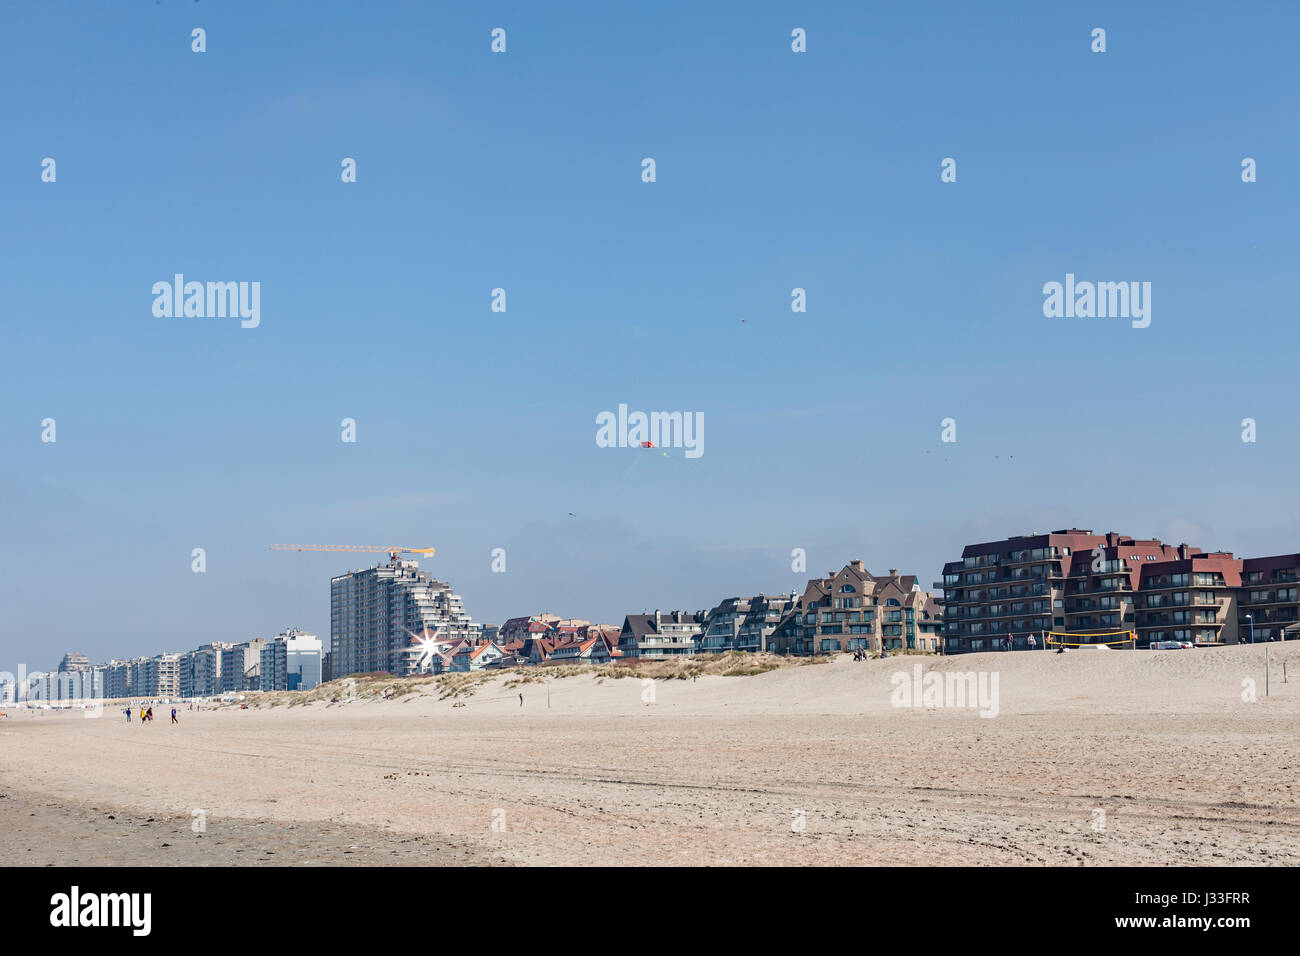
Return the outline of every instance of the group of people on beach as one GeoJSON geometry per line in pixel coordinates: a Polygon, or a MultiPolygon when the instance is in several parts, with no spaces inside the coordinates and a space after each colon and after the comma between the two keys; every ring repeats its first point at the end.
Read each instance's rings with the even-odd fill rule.
{"type": "MultiPolygon", "coordinates": [[[[152,706],[142,706],[139,712],[140,722],[143,724],[152,722],[153,718],[153,711],[152,706]]],[[[179,724],[177,710],[174,706],[171,710],[171,724],[179,724]]],[[[126,707],[124,712],[127,722],[131,724],[133,717],[132,708],[126,707]]]]}

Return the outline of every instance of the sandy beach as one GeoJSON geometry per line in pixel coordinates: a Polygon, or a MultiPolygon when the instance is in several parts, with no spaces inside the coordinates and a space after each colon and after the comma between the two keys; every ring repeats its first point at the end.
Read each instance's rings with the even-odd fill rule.
{"type": "Polygon", "coordinates": [[[504,676],[481,685],[457,707],[431,683],[400,699],[181,712],[181,725],[127,723],[118,708],[92,720],[76,712],[25,712],[9,708],[0,724],[0,864],[89,864],[636,865],[890,864],[1059,865],[1300,864],[1300,643],[1271,645],[1271,696],[1264,698],[1264,646],[1176,651],[975,654],[949,658],[911,657],[856,663],[847,658],[749,676],[655,681],[652,704],[641,680],[582,676],[506,689],[504,676]],[[895,673],[912,676],[918,664],[924,672],[997,674],[997,716],[951,706],[896,707],[895,673]],[[1243,680],[1257,682],[1256,700],[1243,700],[1243,680]]]}

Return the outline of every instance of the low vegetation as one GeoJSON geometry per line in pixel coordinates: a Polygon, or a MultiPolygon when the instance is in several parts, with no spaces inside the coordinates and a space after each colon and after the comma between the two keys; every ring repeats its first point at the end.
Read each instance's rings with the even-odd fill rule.
{"type": "Polygon", "coordinates": [[[398,677],[384,672],[353,675],[323,684],[309,691],[246,693],[242,702],[228,703],[225,707],[239,707],[241,703],[254,708],[286,706],[290,707],[318,703],[333,706],[357,701],[400,700],[421,694],[436,694],[441,701],[471,697],[481,685],[502,678],[506,690],[573,677],[590,676],[598,680],[621,679],[687,680],[699,676],[744,677],[782,668],[828,663],[830,657],[799,658],[772,654],[730,651],[721,654],[598,664],[576,664],[498,669],[427,676],[398,677]]]}
{"type": "Polygon", "coordinates": [[[417,693],[431,679],[423,676],[399,677],[383,672],[354,675],[326,683],[308,691],[258,692],[245,692],[242,701],[223,704],[227,708],[237,708],[242,704],[258,708],[286,705],[292,707],[320,702],[330,705],[361,700],[395,700],[417,693]]]}

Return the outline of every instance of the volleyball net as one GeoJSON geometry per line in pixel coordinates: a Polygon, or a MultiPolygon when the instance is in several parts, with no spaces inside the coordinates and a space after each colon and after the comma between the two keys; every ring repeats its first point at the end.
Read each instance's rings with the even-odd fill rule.
{"type": "Polygon", "coordinates": [[[1136,632],[1131,630],[1082,633],[1048,631],[1045,635],[1045,642],[1047,647],[1088,647],[1102,645],[1109,646],[1130,644],[1136,649],[1136,632]]]}

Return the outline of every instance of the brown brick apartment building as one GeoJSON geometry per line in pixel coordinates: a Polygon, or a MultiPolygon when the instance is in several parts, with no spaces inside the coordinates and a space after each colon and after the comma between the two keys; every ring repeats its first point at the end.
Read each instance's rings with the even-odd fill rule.
{"type": "Polygon", "coordinates": [[[1300,598],[1297,593],[1300,577],[1300,553],[1244,559],[1242,563],[1242,585],[1237,606],[1239,639],[1250,641],[1252,625],[1255,640],[1293,639],[1300,636],[1300,598]]]}
{"type": "Polygon", "coordinates": [[[1170,546],[1156,539],[1069,529],[1043,534],[1030,534],[965,547],[962,558],[943,567],[945,653],[1014,649],[1044,647],[1043,632],[1052,631],[1083,635],[1132,630],[1138,647],[1173,639],[1200,645],[1232,644],[1251,640],[1251,625],[1257,641],[1300,637],[1300,554],[1240,559],[1227,552],[1207,552],[1186,545],[1170,546]]]}
{"type": "Polygon", "coordinates": [[[1190,641],[1195,644],[1233,644],[1239,642],[1238,609],[1243,561],[1226,552],[1202,553],[1182,545],[1175,560],[1154,563],[1142,568],[1136,627],[1139,647],[1166,640],[1190,641]]]}

